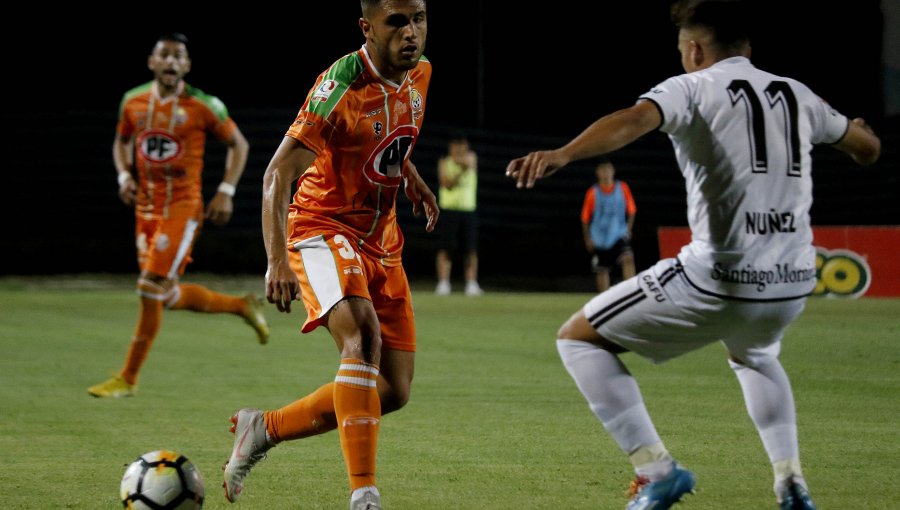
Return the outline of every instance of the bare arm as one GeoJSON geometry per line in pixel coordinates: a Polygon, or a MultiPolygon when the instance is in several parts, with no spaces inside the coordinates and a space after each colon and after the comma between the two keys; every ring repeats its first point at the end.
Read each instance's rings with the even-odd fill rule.
{"type": "Polygon", "coordinates": [[[266,275],[266,294],[268,301],[275,304],[279,311],[290,312],[291,302],[300,298],[300,289],[298,279],[289,266],[285,237],[286,231],[288,207],[292,198],[293,184],[307,168],[311,166],[315,159],[315,154],[293,138],[285,137],[276,151],[265,172],[263,186],[262,209],[262,230],[268,263],[266,275]]]}
{"type": "Polygon", "coordinates": [[[628,214],[627,217],[627,232],[628,240],[632,238],[633,225],[635,220],[636,213],[634,214],[628,214]]]}
{"type": "Polygon", "coordinates": [[[234,190],[244,171],[249,150],[249,143],[237,127],[236,127],[230,138],[224,142],[228,147],[224,177],[219,189],[208,205],[205,216],[215,224],[220,226],[226,224],[231,218],[233,211],[233,204],[232,197],[234,190]]]}
{"type": "Polygon", "coordinates": [[[427,185],[418,173],[416,167],[411,161],[407,161],[403,175],[406,194],[413,204],[413,210],[414,216],[418,216],[424,209],[427,221],[426,226],[426,231],[432,232],[437,223],[440,211],[434,193],[429,189],[427,185]]]}
{"type": "Polygon", "coordinates": [[[862,118],[855,118],[850,123],[848,127],[848,131],[840,141],[834,145],[838,149],[848,154],[858,163],[862,165],[870,165],[874,163],[879,159],[881,150],[881,142],[879,138],[870,127],[865,122],[862,118]]]}
{"type": "Polygon", "coordinates": [[[633,106],[607,115],[596,121],[565,146],[555,150],[534,152],[510,162],[506,174],[517,181],[517,188],[532,188],[536,180],[549,176],[570,162],[604,154],[628,145],[645,134],[659,127],[662,119],[657,107],[650,101],[642,100],[633,106]]]}
{"type": "Polygon", "coordinates": [[[119,183],[119,188],[118,193],[121,201],[127,205],[131,206],[135,205],[137,186],[131,171],[133,161],[132,159],[133,137],[123,137],[117,134],[114,140],[112,151],[114,165],[117,173],[117,179],[119,183]]]}
{"type": "Polygon", "coordinates": [[[581,222],[585,249],[589,254],[593,253],[594,249],[590,234],[590,224],[581,222]]]}

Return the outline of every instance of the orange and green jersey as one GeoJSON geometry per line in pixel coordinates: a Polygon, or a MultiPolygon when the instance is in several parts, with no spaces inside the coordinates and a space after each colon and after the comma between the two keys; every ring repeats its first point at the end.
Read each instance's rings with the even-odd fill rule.
{"type": "Polygon", "coordinates": [[[423,57],[399,85],[388,80],[377,73],[364,47],[337,61],[318,77],[295,121],[286,133],[316,154],[315,162],[300,176],[289,215],[289,237],[299,239],[326,232],[339,232],[352,239],[363,252],[378,259],[386,266],[398,265],[404,239],[396,221],[396,199],[402,180],[401,172],[410,155],[422,126],[426,94],[431,75],[431,63],[423,57]]]}
{"type": "Polygon", "coordinates": [[[158,95],[155,82],[149,82],[126,93],[121,102],[117,132],[121,137],[134,138],[134,156],[139,178],[138,213],[144,216],[168,216],[173,204],[185,201],[194,202],[202,208],[201,177],[206,136],[208,132],[225,142],[237,127],[220,100],[184,83],[180,92],[162,100],[158,95]]]}

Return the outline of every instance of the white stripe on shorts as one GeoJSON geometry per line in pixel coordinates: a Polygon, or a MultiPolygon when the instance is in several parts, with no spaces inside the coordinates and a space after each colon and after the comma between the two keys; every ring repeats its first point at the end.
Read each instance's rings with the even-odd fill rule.
{"type": "Polygon", "coordinates": [[[198,227],[198,222],[192,219],[187,221],[183,235],[181,239],[172,265],[167,276],[171,279],[176,277],[178,274],[179,267],[186,256],[194,237],[195,232],[198,227]]]}
{"type": "Polygon", "coordinates": [[[316,298],[320,306],[319,318],[323,317],[330,309],[344,297],[338,269],[332,251],[322,235],[296,242],[292,247],[300,253],[305,273],[316,298]]]}

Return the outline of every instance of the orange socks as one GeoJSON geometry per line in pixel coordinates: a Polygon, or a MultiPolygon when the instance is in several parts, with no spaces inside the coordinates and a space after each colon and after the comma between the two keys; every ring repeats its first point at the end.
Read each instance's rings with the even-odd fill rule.
{"type": "Polygon", "coordinates": [[[330,382],[305,397],[277,410],[265,412],[265,421],[269,437],[275,442],[302,438],[327,432],[337,428],[337,423],[335,415],[334,393],[335,383],[330,382]]]}
{"type": "Polygon", "coordinates": [[[376,387],[377,378],[379,371],[377,366],[354,359],[342,359],[335,381],[334,390],[334,406],[342,447],[350,481],[351,491],[361,487],[375,485],[375,470],[378,428],[381,416],[381,406],[376,387]]]}
{"type": "Polygon", "coordinates": [[[130,384],[136,384],[138,373],[146,357],[160,327],[163,304],[161,301],[147,297],[140,297],[141,306],[140,315],[134,336],[127,355],[126,362],[120,374],[123,379],[130,384]]]}
{"type": "Polygon", "coordinates": [[[178,284],[179,292],[177,299],[173,304],[167,305],[172,309],[179,310],[184,309],[198,312],[213,313],[230,313],[243,316],[246,312],[246,304],[243,298],[226,295],[214,292],[200,285],[185,283],[178,284]]]}

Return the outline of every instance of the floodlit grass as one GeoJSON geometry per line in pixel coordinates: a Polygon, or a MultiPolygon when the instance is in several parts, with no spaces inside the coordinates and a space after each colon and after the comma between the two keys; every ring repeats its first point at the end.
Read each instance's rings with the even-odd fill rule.
{"type": "MultiPolygon", "coordinates": [[[[162,448],[178,450],[192,459],[206,479],[206,508],[313,509],[346,508],[348,492],[338,439],[334,433],[279,445],[250,475],[241,502],[232,506],[223,499],[220,469],[232,449],[227,418],[241,406],[268,408],[284,405],[333,378],[339,358],[327,333],[298,334],[302,313],[282,314],[267,306],[273,333],[268,346],[257,346],[253,333],[239,318],[165,311],[161,332],[144,367],[136,397],[118,400],[93,399],[85,389],[119,370],[134,326],[138,305],[129,278],[84,277],[0,280],[0,507],[22,509],[93,509],[118,507],[118,483],[126,465],[141,453],[162,448]]],[[[624,509],[624,490],[632,477],[630,464],[592,415],[558,360],[554,344],[557,326],[591,296],[581,294],[489,293],[480,298],[436,297],[425,287],[413,291],[420,339],[413,396],[407,408],[383,419],[379,445],[379,483],[387,509],[624,509]]],[[[803,463],[816,503],[823,509],[895,509],[900,500],[898,423],[900,394],[900,300],[814,300],[788,333],[781,357],[795,387],[803,463]]],[[[641,385],[649,409],[670,451],[698,476],[698,492],[678,507],[684,510],[774,508],[770,468],[721,347],[715,345],[658,367],[626,354],[625,359],[641,385]]],[[[261,279],[199,278],[216,289],[238,293],[261,288],[261,279]]]]}

